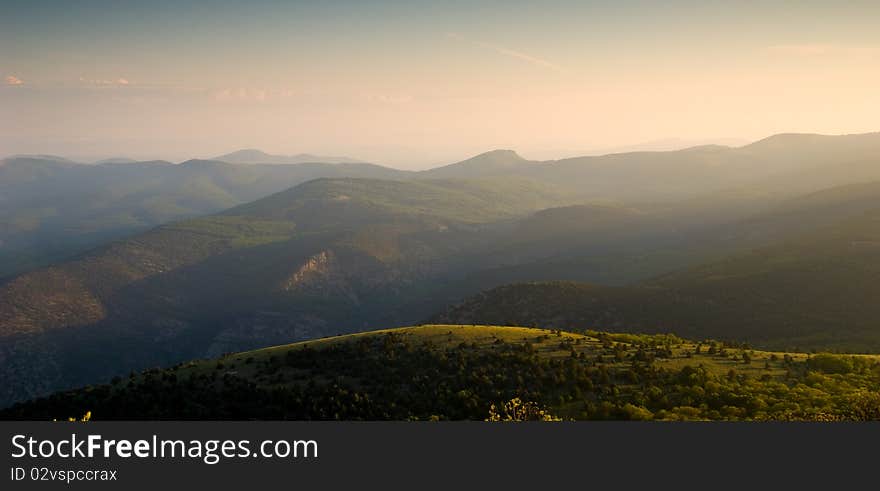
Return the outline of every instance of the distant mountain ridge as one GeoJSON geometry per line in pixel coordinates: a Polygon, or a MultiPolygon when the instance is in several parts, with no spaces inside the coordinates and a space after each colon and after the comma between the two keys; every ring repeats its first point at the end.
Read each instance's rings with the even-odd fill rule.
{"type": "Polygon", "coordinates": [[[191,160],[178,165],[163,161],[122,163],[85,164],[44,158],[12,158],[0,161],[0,278],[61,259],[107,241],[172,221],[213,213],[278,192],[309,180],[323,177],[406,178],[408,173],[371,164],[341,164],[313,163],[290,165],[253,165],[201,160],[191,160]]]}
{"type": "Polygon", "coordinates": [[[880,179],[880,132],[848,135],[779,134],[739,147],[704,145],[669,151],[640,151],[571,157],[554,160],[538,161],[525,159],[512,150],[495,150],[452,164],[420,172],[417,177],[438,178],[488,178],[498,176],[517,176],[568,189],[591,201],[632,202],[645,203],[691,199],[699,196],[744,189],[760,193],[792,196],[835,186],[880,179]]]}
{"type": "Polygon", "coordinates": [[[293,155],[272,155],[257,149],[243,149],[216,157],[210,160],[222,161],[230,163],[245,164],[290,164],[313,163],[325,163],[348,164],[363,163],[363,161],[343,156],[323,156],[305,153],[293,155]]]}
{"type": "MultiPolygon", "coordinates": [[[[556,204],[599,203],[628,206],[679,206],[704,215],[708,221],[722,212],[729,218],[744,218],[746,212],[754,212],[786,198],[827,188],[880,180],[880,133],[830,136],[805,134],[779,134],[742,147],[702,146],[675,151],[635,152],[542,161],[527,160],[512,150],[493,150],[447,166],[419,172],[399,170],[368,163],[300,163],[284,165],[238,164],[225,161],[193,159],[173,166],[163,161],[87,165],[46,155],[0,160],[0,277],[43,265],[102,242],[175,220],[211,213],[274,193],[312,179],[345,177],[402,180],[444,179],[485,180],[513,178],[537,183],[573,198],[556,204]]],[[[316,156],[270,156],[258,150],[244,150],[220,158],[249,161],[329,160],[316,156]]]]}
{"type": "Polygon", "coordinates": [[[94,162],[95,165],[118,164],[128,164],[140,162],[137,160],[125,157],[111,157],[94,162]]]}
{"type": "Polygon", "coordinates": [[[11,155],[0,159],[0,165],[7,161],[24,160],[36,160],[68,163],[72,164],[78,162],[64,157],[54,155],[42,154],[17,154],[15,155],[11,155]]]}

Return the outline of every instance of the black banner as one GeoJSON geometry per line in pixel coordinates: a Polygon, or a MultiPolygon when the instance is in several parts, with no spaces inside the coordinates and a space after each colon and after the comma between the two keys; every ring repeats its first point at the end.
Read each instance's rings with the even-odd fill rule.
{"type": "Polygon", "coordinates": [[[6,489],[56,489],[67,488],[144,489],[196,487],[200,489],[241,489],[246,486],[278,486],[282,489],[337,489],[346,485],[406,489],[446,487],[509,486],[513,489],[546,489],[559,486],[591,487],[600,484],[630,489],[651,486],[664,490],[671,486],[690,488],[782,485],[791,490],[791,486],[828,484],[833,489],[876,477],[876,447],[880,437],[880,424],[631,423],[432,423],[376,422],[354,423],[308,422],[134,422],[44,423],[2,422],[6,489]]]}

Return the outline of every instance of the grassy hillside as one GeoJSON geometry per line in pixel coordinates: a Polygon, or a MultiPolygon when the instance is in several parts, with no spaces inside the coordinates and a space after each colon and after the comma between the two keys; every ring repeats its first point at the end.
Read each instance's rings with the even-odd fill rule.
{"type": "Polygon", "coordinates": [[[228,355],[217,359],[189,362],[164,370],[155,369],[113,380],[111,384],[80,389],[21,404],[0,412],[0,418],[64,419],[91,411],[93,419],[338,419],[346,420],[467,419],[620,419],[803,420],[880,419],[880,357],[765,352],[708,341],[694,343],[669,335],[610,334],[597,332],[576,333],[514,327],[429,325],[342,336],[228,355]]]}

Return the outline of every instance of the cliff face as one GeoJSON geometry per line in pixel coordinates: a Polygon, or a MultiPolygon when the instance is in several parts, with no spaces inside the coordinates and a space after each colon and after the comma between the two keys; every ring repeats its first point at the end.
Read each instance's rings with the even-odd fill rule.
{"type": "Polygon", "coordinates": [[[332,251],[325,250],[308,258],[294,273],[287,278],[282,287],[283,291],[292,292],[301,291],[307,289],[312,286],[316,286],[337,280],[342,276],[342,272],[335,255],[332,251]]]}

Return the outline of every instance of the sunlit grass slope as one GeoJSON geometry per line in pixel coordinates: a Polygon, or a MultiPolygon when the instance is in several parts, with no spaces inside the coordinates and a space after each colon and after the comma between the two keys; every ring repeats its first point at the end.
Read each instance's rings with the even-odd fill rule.
{"type": "Polygon", "coordinates": [[[880,355],[842,355],[766,352],[711,341],[693,342],[670,335],[611,334],[591,331],[580,333],[516,327],[444,325],[425,325],[333,337],[227,355],[217,359],[193,361],[165,370],[154,369],[98,387],[87,387],[12,407],[2,415],[8,418],[65,418],[91,409],[94,419],[362,419],[371,420],[440,419],[487,419],[492,406],[500,407],[512,399],[528,402],[562,419],[859,420],[880,418],[880,355]]]}

